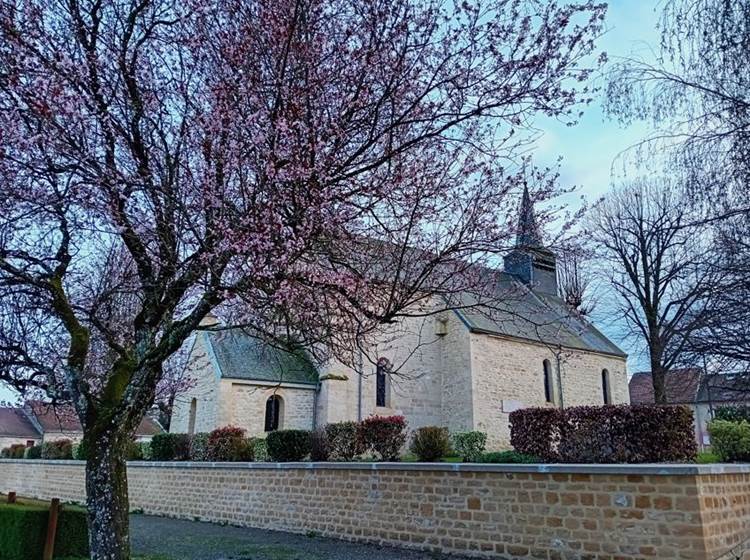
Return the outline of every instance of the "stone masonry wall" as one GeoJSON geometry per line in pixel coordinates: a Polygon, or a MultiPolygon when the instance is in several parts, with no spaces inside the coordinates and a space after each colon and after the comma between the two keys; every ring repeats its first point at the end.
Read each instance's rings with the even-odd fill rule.
{"type": "Polygon", "coordinates": [[[218,421],[219,411],[219,383],[205,339],[205,334],[198,333],[190,352],[188,367],[190,382],[186,390],[176,396],[170,424],[170,432],[183,433],[188,433],[191,400],[196,399],[195,432],[209,432],[221,425],[218,421]]]}
{"type": "Polygon", "coordinates": [[[707,558],[718,558],[725,554],[727,559],[741,557],[741,551],[750,547],[747,542],[748,519],[750,519],[750,478],[745,474],[703,474],[697,478],[697,492],[700,497],[702,521],[704,528],[707,558]],[[734,554],[726,554],[729,550],[734,554]]]}
{"type": "Polygon", "coordinates": [[[469,333],[453,312],[434,316],[405,318],[382,333],[362,359],[362,377],[355,369],[333,360],[323,368],[318,417],[319,424],[364,418],[374,414],[381,415],[404,414],[407,418],[410,429],[431,425],[447,426],[455,431],[472,429],[469,333]],[[388,359],[396,370],[387,383],[387,407],[376,407],[376,366],[372,363],[381,357],[388,359]],[[446,321],[447,335],[438,335],[438,319],[446,321]],[[361,382],[361,412],[359,404],[361,382]]]}
{"type": "Polygon", "coordinates": [[[625,360],[617,357],[565,349],[560,355],[561,388],[556,371],[557,357],[553,350],[543,345],[479,334],[471,334],[471,354],[473,378],[473,408],[475,412],[474,428],[488,433],[488,449],[510,448],[509,413],[516,408],[554,405],[545,401],[543,360],[549,360],[551,366],[555,396],[559,403],[560,393],[566,407],[580,405],[603,405],[603,394],[601,376],[603,368],[609,371],[612,402],[616,404],[629,402],[629,398],[625,360]]]}
{"type": "Polygon", "coordinates": [[[250,437],[265,436],[265,411],[268,398],[275,395],[281,398],[282,403],[280,415],[280,429],[298,429],[311,430],[313,426],[315,394],[315,386],[299,388],[284,386],[265,386],[231,380],[221,380],[222,387],[229,386],[225,391],[231,395],[226,401],[229,415],[223,424],[238,426],[244,428],[250,437]]]}
{"type": "MultiPolygon", "coordinates": [[[[154,514],[303,533],[311,530],[330,537],[492,558],[591,559],[656,559],[709,560],[734,552],[739,556],[750,534],[750,466],[633,465],[629,466],[575,465],[324,464],[262,464],[130,463],[128,468],[131,506],[154,514]]],[[[0,491],[41,498],[58,497],[65,501],[80,501],[84,494],[82,462],[0,460],[0,491]]]]}

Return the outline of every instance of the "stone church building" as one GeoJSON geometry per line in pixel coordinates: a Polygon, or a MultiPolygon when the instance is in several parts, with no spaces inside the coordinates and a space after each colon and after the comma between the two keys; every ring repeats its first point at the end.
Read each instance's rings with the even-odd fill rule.
{"type": "Polygon", "coordinates": [[[398,326],[398,335],[354,369],[334,361],[317,368],[304,357],[273,349],[236,328],[198,331],[188,358],[187,373],[192,379],[191,388],[177,398],[171,424],[172,432],[207,432],[221,426],[236,425],[246,429],[250,436],[260,436],[274,429],[312,429],[333,422],[362,419],[371,415],[404,414],[411,429],[427,425],[446,426],[453,432],[472,430],[487,432],[489,449],[509,448],[508,414],[516,409],[534,406],[560,407],[629,402],[626,355],[591,324],[570,312],[558,294],[555,255],[543,245],[528,192],[523,192],[516,248],[505,258],[503,271],[487,271],[496,277],[498,306],[488,309],[468,305],[432,316],[405,319],[398,326]]]}

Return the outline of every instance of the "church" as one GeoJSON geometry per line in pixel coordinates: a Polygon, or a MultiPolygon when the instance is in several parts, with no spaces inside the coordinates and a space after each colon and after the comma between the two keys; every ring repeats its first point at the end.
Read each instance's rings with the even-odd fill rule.
{"type": "MultiPolygon", "coordinates": [[[[362,419],[372,415],[405,415],[410,429],[426,426],[445,426],[452,432],[478,430],[487,433],[489,450],[510,448],[509,413],[523,407],[556,407],[629,403],[625,353],[591,324],[568,309],[558,292],[555,254],[543,245],[530,197],[525,190],[520,209],[516,247],[505,257],[503,270],[490,270],[501,306],[486,309],[469,305],[424,317],[403,319],[388,343],[377,349],[377,359],[362,359],[355,368],[333,360],[317,367],[301,354],[290,354],[269,346],[239,329],[200,330],[195,336],[186,366],[191,386],[176,399],[170,427],[171,432],[197,433],[232,424],[244,428],[249,436],[260,436],[277,429],[315,429],[329,423],[362,419]]],[[[218,320],[209,316],[203,324],[208,328],[218,320]]]]}

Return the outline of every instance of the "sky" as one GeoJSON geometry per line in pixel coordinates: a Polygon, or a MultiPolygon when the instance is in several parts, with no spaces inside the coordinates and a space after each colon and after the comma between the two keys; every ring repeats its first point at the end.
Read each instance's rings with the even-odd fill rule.
{"type": "MultiPolygon", "coordinates": [[[[600,96],[584,109],[584,115],[576,126],[570,127],[550,119],[535,124],[543,131],[533,156],[536,162],[546,165],[554,165],[558,157],[562,158],[559,169],[561,187],[577,186],[576,192],[566,200],[572,209],[579,205],[582,194],[590,204],[603,196],[622,175],[622,160],[619,156],[652,132],[647,123],[638,123],[625,127],[610,119],[604,114],[602,100],[600,96]]],[[[599,50],[607,53],[610,63],[623,58],[637,58],[647,61],[654,61],[659,39],[657,24],[663,2],[656,0],[611,0],[607,14],[607,30],[598,43],[599,50]]],[[[628,367],[630,372],[648,370],[648,362],[640,347],[623,338],[623,320],[609,311],[605,297],[598,293],[597,306],[592,316],[594,324],[629,354],[628,367]]],[[[603,86],[603,78],[597,78],[595,83],[603,86]]]]}
{"type": "MultiPolygon", "coordinates": [[[[621,153],[648,135],[649,129],[644,123],[623,127],[607,118],[603,112],[601,99],[597,98],[585,110],[584,116],[576,126],[570,127],[552,120],[537,121],[536,125],[542,132],[534,153],[534,159],[539,165],[555,165],[558,157],[562,157],[560,182],[563,187],[577,186],[576,194],[570,197],[569,202],[572,208],[578,203],[578,196],[584,195],[590,203],[604,195],[611,186],[613,164],[621,153]]],[[[598,50],[606,52],[610,61],[625,57],[639,57],[647,60],[655,58],[653,52],[658,44],[659,35],[656,26],[662,2],[655,0],[611,0],[607,15],[607,32],[599,39],[598,50]]],[[[630,354],[628,365],[630,371],[637,371],[645,367],[647,363],[634,346],[621,339],[621,324],[607,316],[606,301],[594,316],[594,324],[630,354]]],[[[14,398],[12,393],[0,385],[0,402],[14,398]]]]}
{"type": "MultiPolygon", "coordinates": [[[[561,182],[563,186],[577,185],[581,188],[576,192],[586,195],[590,202],[602,195],[610,188],[612,165],[620,154],[649,134],[649,127],[642,123],[624,127],[606,117],[602,107],[602,100],[598,96],[584,111],[584,115],[576,126],[570,127],[550,119],[536,124],[543,132],[535,152],[535,159],[545,163],[553,164],[558,156],[562,156],[561,173],[561,182]]],[[[607,14],[607,30],[598,43],[599,50],[607,53],[610,63],[626,57],[636,57],[646,60],[655,60],[654,49],[658,46],[659,34],[656,26],[662,2],[654,0],[615,0],[610,2],[607,14]]],[[[595,84],[602,85],[604,79],[596,78],[595,84]]]]}

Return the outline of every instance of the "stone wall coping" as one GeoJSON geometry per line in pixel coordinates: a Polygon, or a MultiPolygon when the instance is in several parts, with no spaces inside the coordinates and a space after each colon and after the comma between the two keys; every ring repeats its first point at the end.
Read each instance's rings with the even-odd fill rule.
{"type": "MultiPolygon", "coordinates": [[[[750,463],[734,464],[558,464],[497,464],[463,463],[339,462],[294,462],[284,463],[262,462],[200,462],[178,461],[167,462],[153,461],[133,461],[128,463],[129,467],[186,469],[193,468],[247,470],[326,470],[460,472],[523,473],[580,474],[607,474],[660,475],[668,476],[675,475],[750,474],[750,463]]],[[[0,459],[0,462],[8,463],[70,465],[84,465],[85,461],[69,460],[0,459]]]]}

